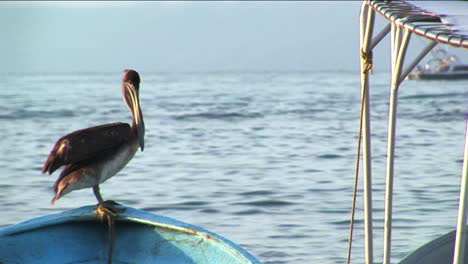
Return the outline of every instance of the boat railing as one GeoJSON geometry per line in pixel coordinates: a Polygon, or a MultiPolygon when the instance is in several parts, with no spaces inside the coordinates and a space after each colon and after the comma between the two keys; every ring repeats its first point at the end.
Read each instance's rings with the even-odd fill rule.
{"type": "MultiPolygon", "coordinates": [[[[363,182],[365,253],[365,263],[370,264],[374,262],[373,234],[372,181],[371,128],[369,95],[370,85],[369,75],[372,64],[372,51],[390,32],[391,52],[391,69],[390,100],[388,116],[387,149],[385,192],[383,264],[390,264],[392,221],[394,165],[395,161],[395,142],[398,102],[398,92],[401,83],[409,74],[433,48],[439,44],[448,44],[454,47],[468,48],[468,32],[454,29],[457,25],[445,22],[446,17],[428,11],[408,1],[368,1],[363,1],[360,14],[360,42],[361,64],[361,98],[362,110],[360,126],[360,139],[362,135],[363,182]],[[406,54],[412,35],[420,36],[430,41],[405,67],[406,54]],[[388,24],[378,33],[374,36],[374,26],[375,14],[379,14],[387,20],[388,24]]],[[[468,144],[465,143],[465,149],[462,178],[460,189],[460,199],[453,264],[463,263],[464,247],[462,237],[465,233],[465,225],[468,206],[468,144]]],[[[348,258],[348,264],[351,250],[349,249],[348,258]]],[[[468,132],[467,137],[464,141],[468,143],[468,132]]]]}

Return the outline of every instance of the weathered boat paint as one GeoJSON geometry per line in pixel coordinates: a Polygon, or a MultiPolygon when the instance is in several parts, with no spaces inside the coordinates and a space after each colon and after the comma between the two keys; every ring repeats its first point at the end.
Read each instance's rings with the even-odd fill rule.
{"type": "MultiPolygon", "coordinates": [[[[231,264],[240,263],[262,264],[257,259],[239,246],[224,237],[199,227],[170,218],[153,214],[129,207],[118,206],[125,210],[115,219],[115,241],[113,257],[113,263],[156,263],[160,264],[169,263],[185,263],[189,264],[204,263],[231,264]]],[[[93,211],[95,206],[86,206],[61,213],[36,218],[17,224],[0,229],[0,263],[4,264],[17,263],[107,263],[107,256],[109,247],[107,225],[93,211]]]]}

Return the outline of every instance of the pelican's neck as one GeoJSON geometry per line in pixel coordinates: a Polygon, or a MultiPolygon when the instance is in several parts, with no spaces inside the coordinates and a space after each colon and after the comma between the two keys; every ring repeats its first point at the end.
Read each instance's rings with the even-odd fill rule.
{"type": "Polygon", "coordinates": [[[135,120],[133,119],[132,118],[132,122],[131,129],[132,133],[137,134],[138,132],[138,125],[137,125],[135,120]]]}

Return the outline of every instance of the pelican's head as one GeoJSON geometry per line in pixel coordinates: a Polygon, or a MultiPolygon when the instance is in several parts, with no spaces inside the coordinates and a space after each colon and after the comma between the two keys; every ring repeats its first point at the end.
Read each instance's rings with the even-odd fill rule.
{"type": "Polygon", "coordinates": [[[122,80],[122,92],[124,100],[126,104],[130,110],[132,114],[133,120],[132,128],[136,128],[140,148],[142,152],[144,149],[144,141],[145,127],[142,113],[140,108],[139,99],[139,92],[140,76],[135,70],[124,70],[122,80]]]}

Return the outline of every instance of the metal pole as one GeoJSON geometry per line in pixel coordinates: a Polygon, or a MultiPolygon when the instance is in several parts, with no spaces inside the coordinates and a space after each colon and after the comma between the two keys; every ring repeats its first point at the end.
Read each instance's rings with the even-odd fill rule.
{"type": "MultiPolygon", "coordinates": [[[[369,97],[369,82],[368,71],[364,70],[367,67],[365,59],[361,59],[361,88],[364,95],[363,140],[363,151],[364,197],[364,217],[365,249],[365,264],[373,264],[373,248],[372,213],[372,197],[371,164],[370,114],[369,97]]],[[[361,52],[369,55],[371,51],[370,47],[373,30],[375,12],[369,6],[367,1],[362,3],[360,21],[361,26],[360,35],[360,42],[361,52]]]]}
{"type": "Polygon", "coordinates": [[[391,24],[389,23],[376,35],[375,39],[372,40],[371,48],[369,49],[373,50],[384,37],[389,33],[391,28],[391,24]]]}
{"type": "Polygon", "coordinates": [[[399,83],[401,83],[416,66],[437,44],[437,42],[433,41],[431,41],[418,55],[403,72],[400,77],[399,79],[399,83]]]}
{"type": "Polygon", "coordinates": [[[465,141],[464,160],[463,167],[461,184],[460,188],[459,209],[457,222],[457,226],[454,253],[453,264],[462,264],[464,259],[465,242],[466,232],[466,215],[468,203],[468,192],[467,188],[468,182],[468,125],[465,130],[465,141]]]}
{"type": "Polygon", "coordinates": [[[405,31],[404,34],[403,39],[401,39],[401,28],[396,25],[392,25],[392,77],[389,112],[388,127],[387,150],[387,161],[385,203],[384,222],[384,241],[383,264],[390,264],[391,246],[392,217],[393,185],[394,163],[396,124],[397,106],[398,92],[400,75],[410,38],[410,31],[405,31]]]}

